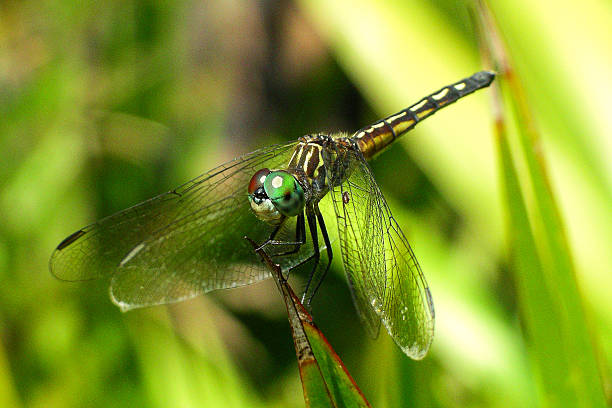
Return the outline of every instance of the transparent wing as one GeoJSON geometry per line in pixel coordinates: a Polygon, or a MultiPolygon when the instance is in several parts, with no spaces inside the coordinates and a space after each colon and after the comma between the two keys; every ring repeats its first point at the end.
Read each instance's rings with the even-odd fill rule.
{"type": "MultiPolygon", "coordinates": [[[[263,242],[272,231],[272,227],[256,218],[250,208],[247,196],[248,181],[259,168],[282,168],[286,166],[294,149],[295,143],[258,150],[226,163],[171,191],[103,219],[76,232],[59,244],[50,259],[50,269],[55,276],[64,280],[84,280],[105,277],[111,278],[111,294],[114,301],[124,310],[139,307],[173,302],[193,297],[211,290],[245,285],[267,278],[269,274],[243,236],[248,236],[257,242],[263,242]]],[[[285,265],[297,262],[307,254],[301,251],[294,256],[282,260],[285,265]]],[[[290,232],[282,231],[282,236],[289,236],[290,232]]]]}
{"type": "Polygon", "coordinates": [[[377,335],[381,321],[398,346],[412,359],[420,359],[425,356],[433,339],[434,323],[434,309],[430,292],[420,267],[406,238],[393,217],[367,163],[360,152],[348,150],[338,160],[342,160],[345,173],[350,175],[347,180],[331,180],[333,204],[336,212],[343,262],[355,304],[361,318],[372,334],[377,335]]]}

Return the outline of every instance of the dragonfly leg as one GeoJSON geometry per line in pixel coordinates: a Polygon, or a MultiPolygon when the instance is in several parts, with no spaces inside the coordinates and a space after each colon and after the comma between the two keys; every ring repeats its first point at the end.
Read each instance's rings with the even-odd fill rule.
{"type": "Polygon", "coordinates": [[[296,227],[296,242],[273,241],[279,244],[291,245],[295,245],[295,248],[291,250],[277,254],[274,254],[274,256],[284,256],[293,254],[299,251],[302,245],[306,242],[305,227],[305,222],[304,213],[302,213],[297,216],[296,227]]]}
{"type": "Polygon", "coordinates": [[[305,243],[305,228],[304,217],[303,213],[297,216],[296,233],[296,239],[294,242],[277,240],[274,239],[284,224],[285,220],[277,226],[275,228],[270,235],[268,239],[257,248],[258,251],[269,245],[295,245],[296,248],[287,252],[278,254],[274,254],[274,256],[281,256],[285,255],[292,254],[298,251],[301,246],[305,243]]]}
{"type": "MultiPolygon", "coordinates": [[[[303,265],[319,256],[318,245],[313,254],[302,260],[298,263],[287,268],[287,280],[290,272],[294,269],[298,268],[303,265]]],[[[296,228],[300,230],[301,236],[301,244],[304,244],[306,242],[305,221],[303,214],[300,215],[302,216],[298,218],[298,224],[296,228]]],[[[316,219],[314,227],[313,227],[309,217],[309,227],[311,230],[311,236],[313,231],[315,231],[313,241],[317,243],[316,226],[316,219]]],[[[279,255],[287,255],[294,252],[297,252],[297,250],[288,253],[284,253],[279,255]]],[[[318,263],[318,259],[314,264],[318,263]]]]}
{"type": "MultiPolygon", "coordinates": [[[[320,287],[330,268],[333,257],[333,253],[331,245],[325,224],[324,219],[317,205],[315,204],[314,208],[316,216],[319,222],[319,227],[322,233],[328,257],[328,262],[326,267],[324,271],[318,280],[314,289],[311,294],[307,296],[308,286],[304,294],[305,299],[301,299],[306,301],[306,306],[310,306],[310,303],[320,287]]],[[[307,285],[310,285],[310,279],[307,285]]],[[[312,274],[311,279],[312,281],[312,274]]]]}
{"type": "Polygon", "coordinates": [[[305,209],[311,235],[314,253],[310,259],[314,258],[314,262],[302,299],[302,304],[306,298],[306,294],[309,292],[309,288],[312,283],[314,277],[319,263],[320,255],[318,241],[317,222],[316,211],[314,211],[310,208],[305,209]]]}

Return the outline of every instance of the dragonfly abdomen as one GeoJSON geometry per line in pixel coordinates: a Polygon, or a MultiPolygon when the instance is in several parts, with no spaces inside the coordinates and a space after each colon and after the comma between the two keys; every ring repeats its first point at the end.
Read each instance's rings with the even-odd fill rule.
{"type": "Polygon", "coordinates": [[[489,86],[496,74],[488,71],[480,71],[469,77],[444,87],[437,91],[423,98],[418,102],[407,108],[395,114],[380,120],[371,125],[356,132],[352,137],[357,143],[365,158],[369,159],[395,141],[395,139],[412,129],[419,122],[445,107],[470,94],[479,89],[489,86]]]}

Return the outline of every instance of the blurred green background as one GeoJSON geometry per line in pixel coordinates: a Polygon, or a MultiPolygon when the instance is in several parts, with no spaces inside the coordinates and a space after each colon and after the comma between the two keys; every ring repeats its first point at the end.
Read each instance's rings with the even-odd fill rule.
{"type": "MultiPolygon", "coordinates": [[[[158,407],[301,407],[304,403],[285,311],[273,281],[216,293],[176,305],[122,313],[110,302],[105,282],[61,283],[49,275],[47,262],[53,248],[69,234],[99,218],[170,189],[220,163],[261,146],[291,140],[309,132],[355,130],[411,104],[424,95],[483,68],[469,14],[463,1],[226,1],[1,1],[0,7],[0,407],[90,407],[129,406],[158,407]]],[[[421,362],[409,361],[384,333],[372,341],[359,325],[339,262],[315,299],[314,317],[374,406],[493,407],[549,405],[551,400],[540,387],[542,375],[570,381],[575,372],[542,372],[518,304],[521,295],[513,270],[507,237],[508,218],[502,192],[490,104],[490,90],[471,96],[423,123],[372,163],[376,178],[415,251],[430,284],[436,307],[436,336],[429,356],[421,362]]],[[[504,0],[491,4],[534,113],[543,140],[535,147],[546,156],[552,188],[560,206],[586,317],[609,402],[612,349],[612,114],[612,6],[609,1],[585,0],[579,2],[504,0]]],[[[558,358],[583,358],[578,352],[558,358]]],[[[519,176],[528,171],[517,164],[519,176]]]]}

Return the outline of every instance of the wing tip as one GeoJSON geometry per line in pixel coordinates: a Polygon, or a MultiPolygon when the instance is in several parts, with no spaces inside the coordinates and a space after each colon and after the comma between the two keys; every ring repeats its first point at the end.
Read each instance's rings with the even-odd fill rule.
{"type": "Polygon", "coordinates": [[[424,359],[428,353],[429,349],[429,345],[425,348],[421,348],[417,346],[407,347],[402,346],[398,344],[398,345],[403,352],[409,357],[414,360],[418,361],[424,359]]]}
{"type": "Polygon", "coordinates": [[[56,251],[61,251],[70,245],[88,232],[84,229],[81,229],[71,234],[63,240],[58,245],[55,250],[56,251]]]}
{"type": "Polygon", "coordinates": [[[136,308],[138,308],[138,306],[130,303],[125,302],[116,297],[113,291],[113,284],[109,285],[109,296],[111,300],[111,302],[119,308],[122,313],[123,313],[127,312],[136,308]]]}
{"type": "Polygon", "coordinates": [[[69,282],[74,281],[83,281],[90,280],[90,278],[85,278],[77,276],[71,277],[69,271],[67,273],[66,268],[62,268],[61,262],[58,262],[58,258],[62,253],[62,251],[70,246],[77,241],[89,231],[85,227],[69,235],[59,243],[52,253],[48,263],[50,274],[60,281],[65,281],[69,282]]]}
{"type": "Polygon", "coordinates": [[[431,333],[428,337],[427,342],[424,343],[414,342],[408,345],[400,343],[396,337],[392,335],[391,336],[396,344],[402,351],[405,354],[409,357],[414,360],[420,360],[424,359],[427,355],[433,341],[433,329],[431,333]]]}
{"type": "Polygon", "coordinates": [[[433,341],[434,335],[434,321],[433,318],[423,331],[420,332],[421,335],[410,338],[406,338],[402,336],[398,336],[396,331],[393,327],[393,324],[381,316],[381,320],[388,333],[395,343],[402,351],[405,354],[413,360],[421,360],[427,355],[433,341]]]}

